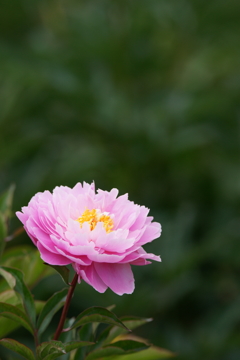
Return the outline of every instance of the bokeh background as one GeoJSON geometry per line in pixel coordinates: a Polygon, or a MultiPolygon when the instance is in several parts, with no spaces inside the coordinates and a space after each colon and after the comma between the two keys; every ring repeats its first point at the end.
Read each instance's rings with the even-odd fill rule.
{"type": "MultiPolygon", "coordinates": [[[[108,190],[116,186],[122,195],[128,191],[130,199],[151,209],[151,215],[164,226],[162,237],[145,247],[148,251],[161,255],[163,261],[146,267],[134,267],[136,289],[133,295],[120,297],[108,290],[103,296],[84,283],[78,287],[72,306],[72,314],[91,305],[116,305],[115,311],[119,316],[129,314],[153,317],[154,321],[140,329],[137,333],[148,338],[156,345],[167,348],[179,354],[178,359],[233,360],[240,359],[240,165],[240,2],[233,0],[120,0],[50,0],[46,1],[10,0],[1,2],[0,21],[0,167],[0,192],[13,183],[17,184],[13,210],[19,210],[36,192],[62,185],[74,186],[77,181],[95,181],[96,187],[108,190]]],[[[35,297],[45,299],[64,285],[56,274],[35,289],[35,297]]],[[[8,246],[24,243],[30,244],[29,238],[23,235],[8,246]]],[[[14,218],[11,225],[13,229],[21,224],[14,218]]]]}

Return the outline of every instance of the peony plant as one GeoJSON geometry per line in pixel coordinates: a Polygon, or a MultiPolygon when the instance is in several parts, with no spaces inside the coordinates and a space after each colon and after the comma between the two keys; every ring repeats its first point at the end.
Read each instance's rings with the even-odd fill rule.
{"type": "MultiPolygon", "coordinates": [[[[83,280],[97,291],[103,293],[109,288],[118,295],[131,294],[134,290],[134,278],[131,266],[136,265],[140,266],[150,264],[152,260],[161,261],[160,257],[146,252],[142,246],[161,236],[161,225],[148,216],[149,209],[135,204],[129,200],[127,194],[119,196],[117,188],[110,191],[95,190],[95,184],[79,183],[73,189],[65,186],[56,187],[52,192],[37,193],[21,211],[16,213],[23,226],[11,236],[7,235],[13,191],[13,186],[0,198],[0,249],[3,254],[0,269],[4,290],[0,295],[0,321],[8,321],[1,335],[0,344],[29,360],[49,360],[58,358],[75,360],[114,359],[130,360],[141,359],[155,359],[171,357],[172,353],[149,345],[147,341],[133,336],[131,330],[149,321],[149,319],[130,317],[119,318],[112,312],[112,308],[93,307],[85,310],[75,318],[69,319],[67,314],[76,285],[83,280]],[[67,286],[44,303],[34,299],[30,291],[31,285],[43,276],[50,276],[52,269],[58,270],[67,286]],[[35,351],[15,340],[4,337],[18,326],[23,326],[34,337],[35,351]],[[20,233],[24,229],[37,249],[22,247],[15,250],[11,248],[4,252],[6,242],[20,233]],[[51,322],[54,315],[62,307],[62,312],[55,332],[49,341],[41,342],[42,336],[51,322]],[[35,270],[25,278],[28,261],[39,265],[35,270]],[[69,265],[73,270],[73,279],[69,281],[69,265]]],[[[0,323],[0,329],[5,325],[0,323]]]]}

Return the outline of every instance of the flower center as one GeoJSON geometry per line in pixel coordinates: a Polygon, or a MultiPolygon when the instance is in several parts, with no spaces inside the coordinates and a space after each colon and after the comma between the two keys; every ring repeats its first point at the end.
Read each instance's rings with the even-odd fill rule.
{"type": "Polygon", "coordinates": [[[79,222],[81,227],[84,222],[88,222],[90,226],[90,230],[93,231],[96,226],[98,222],[102,222],[105,229],[107,233],[111,232],[114,225],[113,221],[110,216],[105,213],[101,213],[98,209],[94,209],[92,210],[86,209],[83,213],[76,221],[78,221],[79,222]]]}

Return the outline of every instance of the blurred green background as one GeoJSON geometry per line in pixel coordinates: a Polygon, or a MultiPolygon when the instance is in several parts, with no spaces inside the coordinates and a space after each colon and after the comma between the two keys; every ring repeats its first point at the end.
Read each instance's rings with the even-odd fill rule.
{"type": "MultiPolygon", "coordinates": [[[[128,314],[153,317],[154,321],[136,332],[148,338],[156,345],[167,348],[179,354],[178,359],[240,360],[240,266],[239,262],[240,204],[240,1],[203,0],[87,0],[49,1],[11,0],[1,2],[0,23],[0,166],[0,192],[13,183],[17,184],[13,210],[20,210],[36,192],[62,185],[74,186],[76,182],[95,180],[96,187],[108,190],[116,186],[122,194],[128,191],[130,200],[151,208],[150,214],[163,225],[162,237],[145,247],[147,251],[162,255],[162,262],[145,267],[134,267],[136,289],[133,295],[120,297],[108,290],[103,296],[84,283],[79,286],[73,301],[72,314],[91,305],[117,305],[115,311],[119,316],[128,314]]],[[[44,300],[63,285],[57,274],[35,288],[35,297],[44,300]]],[[[31,242],[23,235],[9,245],[31,242]]],[[[12,222],[13,229],[21,224],[15,218],[12,222]]]]}

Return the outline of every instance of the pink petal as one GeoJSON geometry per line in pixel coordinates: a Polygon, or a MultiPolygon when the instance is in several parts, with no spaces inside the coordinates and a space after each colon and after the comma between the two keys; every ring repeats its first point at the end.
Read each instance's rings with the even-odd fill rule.
{"type": "Polygon", "coordinates": [[[77,270],[77,272],[84,281],[90,285],[96,290],[101,293],[104,293],[106,290],[107,289],[107,285],[103,282],[96,271],[96,270],[93,264],[89,266],[79,266],[79,270],[77,270]]]}
{"type": "Polygon", "coordinates": [[[150,242],[155,239],[159,237],[161,234],[161,226],[159,223],[155,222],[148,225],[147,226],[144,232],[141,237],[137,243],[140,246],[150,242]]]}
{"type": "Polygon", "coordinates": [[[61,249],[57,249],[59,254],[61,254],[69,259],[73,263],[74,263],[85,266],[85,265],[87,266],[91,264],[92,262],[88,257],[84,255],[74,256],[68,253],[65,252],[67,251],[62,251],[61,249]]]}
{"type": "Polygon", "coordinates": [[[130,264],[118,264],[98,263],[94,263],[95,268],[98,274],[105,284],[114,292],[119,295],[127,294],[131,294],[134,290],[134,279],[130,264]]]}
{"type": "Polygon", "coordinates": [[[58,254],[53,253],[48,250],[39,242],[38,241],[37,246],[40,252],[40,255],[44,262],[45,262],[52,265],[67,265],[71,263],[71,260],[70,260],[63,256],[58,254]]]}
{"type": "Polygon", "coordinates": [[[39,242],[46,248],[50,251],[56,253],[55,247],[49,235],[49,234],[46,233],[39,228],[35,227],[32,227],[31,229],[31,233],[38,241],[39,242]]]}
{"type": "Polygon", "coordinates": [[[17,213],[16,211],[16,215],[20,221],[24,224],[25,224],[28,218],[28,217],[29,216],[24,213],[22,213],[18,211],[17,213]]]}
{"type": "Polygon", "coordinates": [[[139,229],[141,229],[144,225],[146,221],[148,213],[149,213],[149,209],[143,206],[141,206],[139,210],[139,214],[134,223],[131,227],[130,230],[133,231],[139,229]]]}
{"type": "Polygon", "coordinates": [[[160,256],[155,255],[151,253],[147,254],[143,248],[139,248],[138,251],[135,251],[130,254],[127,255],[124,259],[119,262],[122,263],[128,263],[136,265],[143,265],[145,264],[144,261],[138,259],[145,259],[152,260],[156,261],[161,262],[161,260],[160,256]]]}

